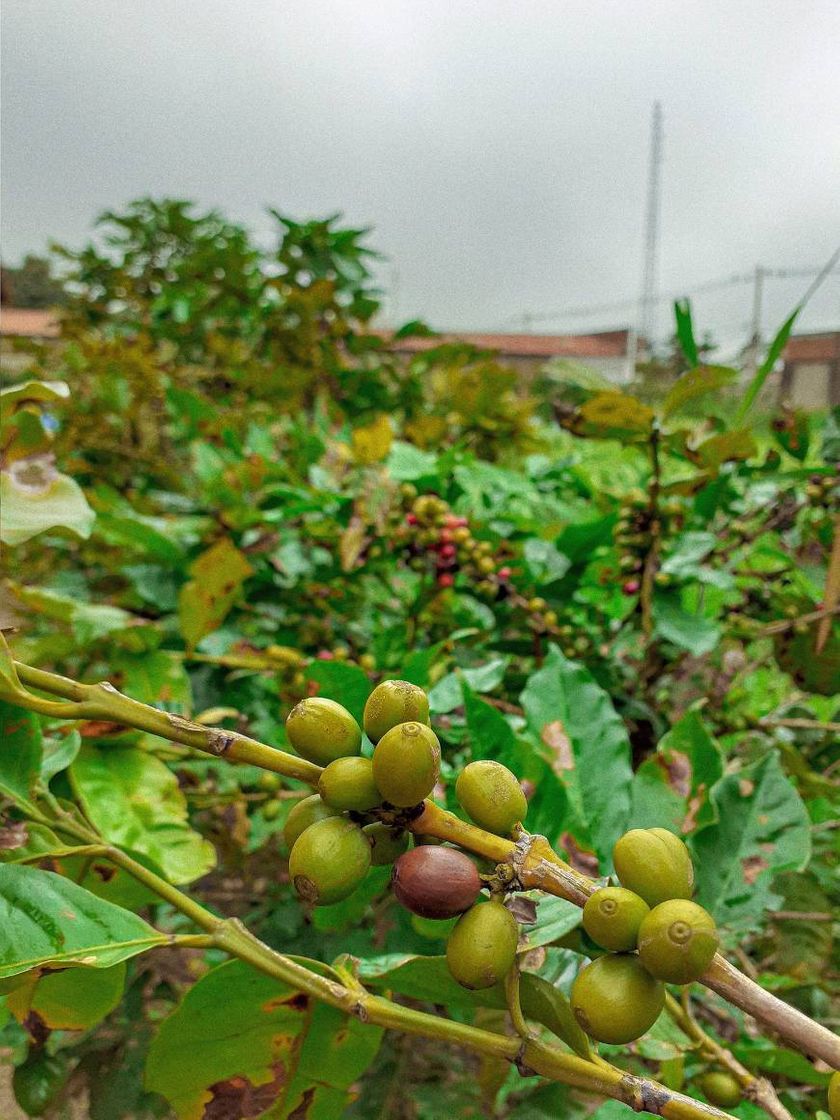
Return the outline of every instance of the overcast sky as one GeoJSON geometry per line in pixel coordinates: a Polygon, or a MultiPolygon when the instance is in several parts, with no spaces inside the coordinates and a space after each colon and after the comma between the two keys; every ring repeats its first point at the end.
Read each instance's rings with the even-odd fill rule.
{"type": "MultiPolygon", "coordinates": [[[[186,196],[222,209],[267,235],[266,204],[302,218],[342,210],[351,222],[374,226],[373,244],[390,259],[381,276],[391,289],[389,311],[401,319],[420,315],[441,328],[516,329],[526,312],[536,316],[586,305],[636,300],[641,282],[646,169],[652,102],[661,100],[665,121],[660,250],[662,294],[764,266],[797,269],[821,264],[840,241],[840,3],[833,0],[145,0],[3,0],[3,259],[43,249],[50,238],[81,244],[98,212],[144,194],[186,196]]],[[[743,282],[695,299],[697,318],[721,339],[747,330],[752,288],[743,282]]],[[[635,316],[631,308],[535,319],[535,329],[560,332],[620,326],[635,316]]],[[[775,326],[808,284],[804,277],[768,280],[764,328],[775,326]]],[[[840,327],[840,277],[832,277],[802,321],[806,328],[840,327]]],[[[663,303],[658,325],[667,331],[670,311],[663,303]]]]}

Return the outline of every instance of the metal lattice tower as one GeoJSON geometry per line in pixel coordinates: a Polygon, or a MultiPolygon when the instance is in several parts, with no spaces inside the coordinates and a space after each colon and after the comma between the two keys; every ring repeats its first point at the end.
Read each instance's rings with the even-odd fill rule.
{"type": "Polygon", "coordinates": [[[653,345],[656,326],[656,307],[658,292],[658,261],[659,239],[660,186],[663,140],[663,119],[661,105],[658,101],[653,105],[645,222],[645,243],[643,276],[639,320],[639,334],[649,347],[653,345]]]}

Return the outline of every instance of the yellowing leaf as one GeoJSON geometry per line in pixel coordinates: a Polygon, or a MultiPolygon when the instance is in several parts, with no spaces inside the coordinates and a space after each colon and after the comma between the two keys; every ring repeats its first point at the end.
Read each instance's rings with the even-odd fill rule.
{"type": "Polygon", "coordinates": [[[663,418],[667,418],[689,401],[709,392],[715,391],[728,384],[737,376],[737,371],[729,367],[719,366],[698,366],[684,373],[671,388],[665,398],[662,408],[663,418]]]}
{"type": "Polygon", "coordinates": [[[752,437],[749,432],[743,429],[739,429],[716,435],[705,441],[696,449],[696,455],[702,464],[712,468],[718,468],[725,461],[746,461],[757,453],[757,449],[752,437]]]}
{"type": "Polygon", "coordinates": [[[235,601],[242,584],[253,570],[245,557],[228,538],[223,538],[200,556],[190,568],[193,579],[184,585],[179,596],[179,618],[181,631],[188,646],[194,646],[206,635],[218,629],[235,601]]]}
{"type": "Polygon", "coordinates": [[[366,531],[363,521],[358,517],[353,517],[340,537],[339,551],[342,570],[346,572],[354,568],[364,547],[366,531]]]}
{"type": "Polygon", "coordinates": [[[371,424],[355,429],[352,434],[352,443],[354,456],[358,463],[369,464],[381,461],[388,455],[393,438],[393,433],[389,419],[385,414],[380,414],[371,424]]]}
{"type": "Polygon", "coordinates": [[[617,391],[611,391],[598,394],[583,404],[578,411],[575,421],[575,428],[580,434],[607,438],[648,437],[654,418],[654,411],[637,399],[617,391]]]}

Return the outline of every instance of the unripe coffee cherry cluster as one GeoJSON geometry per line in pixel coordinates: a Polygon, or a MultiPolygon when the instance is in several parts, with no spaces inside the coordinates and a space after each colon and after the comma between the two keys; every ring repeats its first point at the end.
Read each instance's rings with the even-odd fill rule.
{"type": "Polygon", "coordinates": [[[600,1041],[618,1044],[633,1041],[651,1028],[665,1004],[665,983],[688,984],[700,978],[709,966],[720,942],[714,921],[706,911],[691,900],[695,875],[688,850],[682,841],[666,829],[633,829],[617,840],[612,857],[621,886],[600,888],[589,897],[583,911],[583,926],[594,942],[610,952],[585,967],[575,980],[570,1001],[580,1026],[592,1037],[600,1041]]]}
{"type": "Polygon", "coordinates": [[[440,771],[440,746],[429,726],[428,700],[423,690],[405,681],[386,681],[374,689],[367,701],[363,720],[365,732],[375,747],[372,759],[362,756],[362,729],[347,709],[330,699],[315,697],[304,699],[291,710],[285,724],[289,742],[300,755],[322,766],[317,793],[303,799],[288,813],[283,836],[290,850],[289,871],[294,888],[302,900],[312,905],[329,905],[347,898],[363,881],[371,865],[388,864],[399,858],[408,849],[409,837],[393,811],[417,806],[433,789],[440,771]],[[389,809],[391,821],[378,820],[373,811],[389,809]]]}
{"type": "MultiPolygon", "coordinates": [[[[518,939],[518,923],[499,897],[504,889],[497,881],[488,901],[480,898],[485,884],[474,861],[461,850],[437,844],[411,844],[406,825],[435,786],[440,772],[440,745],[429,724],[429,701],[423,690],[407,682],[390,680],[377,685],[367,700],[363,716],[364,732],[374,746],[372,759],[362,755],[362,730],[347,710],[332,700],[316,697],[301,701],[288,716],[286,727],[290,744],[305,757],[322,765],[317,793],[303,799],[288,814],[283,835],[290,849],[289,874],[297,894],[309,905],[328,905],[345,899],[361,884],[371,865],[393,864],[391,887],[395,898],[414,918],[431,924],[457,921],[447,933],[446,960],[452,976],[469,990],[490,987],[502,980],[514,963],[518,939]]],[[[513,772],[493,760],[480,760],[467,765],[456,782],[456,796],[474,824],[500,835],[510,835],[527,814],[527,800],[513,772]]],[[[424,936],[438,936],[437,931],[423,928],[424,936]]]]}
{"type": "MultiPolygon", "coordinates": [[[[621,502],[618,519],[614,527],[613,535],[622,581],[622,589],[626,595],[637,595],[641,588],[641,573],[652,544],[654,529],[661,535],[672,529],[679,529],[683,522],[683,508],[679,499],[673,498],[660,502],[655,514],[650,505],[650,499],[640,490],[632,490],[621,502]],[[657,523],[654,527],[654,516],[657,523]]],[[[665,573],[657,573],[657,582],[664,584],[670,581],[665,573]]]]}

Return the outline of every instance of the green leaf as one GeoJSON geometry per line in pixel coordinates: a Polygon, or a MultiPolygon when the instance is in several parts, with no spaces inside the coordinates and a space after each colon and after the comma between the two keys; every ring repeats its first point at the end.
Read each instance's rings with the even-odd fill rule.
{"type": "Polygon", "coordinates": [[[90,969],[70,968],[40,976],[34,971],[28,975],[26,981],[7,997],[8,1006],[19,1022],[31,1021],[31,1015],[51,1029],[72,1030],[88,1029],[103,1020],[121,1001],[125,985],[126,965],[122,962],[110,968],[90,969]]]}
{"type": "Polygon", "coordinates": [[[674,310],[677,338],[681,349],[686,360],[692,368],[699,366],[699,354],[694,334],[690,300],[686,299],[674,301],[674,310]]]}
{"type": "Polygon", "coordinates": [[[40,772],[42,749],[42,737],[39,719],[35,714],[0,700],[0,792],[24,806],[31,806],[34,786],[40,772]]]}
{"type": "Polygon", "coordinates": [[[191,882],[215,866],[215,853],[211,844],[188,826],[186,801],[175,776],[159,759],[136,748],[99,748],[85,744],[70,770],[72,785],[90,820],[108,840],[144,854],[158,865],[167,879],[176,884],[191,882]]]}
{"type": "Polygon", "coordinates": [[[670,826],[678,832],[692,832],[716,821],[716,808],[710,796],[711,790],[723,774],[723,758],[719,747],[707,730],[698,711],[689,711],[661,740],[655,754],[644,760],[637,770],[633,782],[633,803],[630,827],[639,828],[670,826]]]}
{"type": "Polygon", "coordinates": [[[44,966],[109,968],[152,947],[166,943],[168,939],[132,913],[96,897],[73,882],[54,873],[20,865],[0,865],[0,979],[44,966]]]}
{"type": "Polygon", "coordinates": [[[746,390],[743,400],[736,417],[736,423],[742,422],[754,403],[768,376],[772,371],[786,345],[796,320],[802,308],[798,306],[783,324],[770,344],[764,360],[757,370],[746,390]]]}
{"type": "Polygon", "coordinates": [[[390,992],[411,998],[453,1007],[471,1008],[488,1007],[501,1009],[506,1006],[503,986],[499,984],[491,988],[473,991],[464,988],[455,981],[448,970],[445,956],[419,956],[412,954],[389,954],[381,957],[371,958],[360,961],[360,977],[366,985],[385,988],[390,992]]]}
{"type": "Polygon", "coordinates": [[[349,710],[357,722],[361,725],[364,706],[372,687],[371,683],[366,673],[358,666],[335,661],[313,660],[306,668],[306,677],[319,685],[318,694],[340,703],[349,710]]]}
{"type": "Polygon", "coordinates": [[[520,944],[520,951],[526,951],[548,945],[562,938],[580,925],[582,913],[580,907],[564,899],[548,896],[537,891],[525,893],[525,897],[531,897],[537,904],[537,922],[523,933],[520,944]]]}
{"type": "Polygon", "coordinates": [[[80,750],[81,744],[81,737],[78,731],[63,724],[61,729],[62,733],[49,736],[43,740],[43,749],[40,767],[40,775],[43,782],[47,785],[53,777],[70,766],[80,750]]]}
{"type": "Polygon", "coordinates": [[[724,923],[730,926],[746,927],[774,903],[771,887],[772,877],[782,871],[804,869],[810,856],[810,826],[807,811],[795,788],[783,772],[777,753],[772,753],[736,774],[727,775],[713,788],[712,797],[718,816],[717,822],[699,832],[691,841],[697,875],[698,901],[724,923]]]}
{"type": "Polygon", "coordinates": [[[720,639],[720,629],[715,622],[701,615],[691,614],[683,608],[679,593],[656,591],[653,600],[653,614],[655,633],[661,638],[666,640],[698,657],[708,653],[716,647],[720,639]]]}
{"type": "Polygon", "coordinates": [[[662,415],[665,420],[679,410],[688,402],[708,393],[718,391],[737,377],[737,370],[726,366],[701,365],[690,369],[680,377],[668,392],[662,406],[662,415]]]}
{"type": "Polygon", "coordinates": [[[575,821],[568,824],[578,842],[594,848],[604,871],[609,867],[612,848],[619,835],[625,830],[629,813],[631,779],[630,746],[626,730],[609,697],[584,666],[566,659],[558,648],[552,645],[541,669],[530,677],[521,698],[530,731],[543,746],[546,757],[551,759],[553,769],[567,793],[575,821]]]}
{"type": "Polygon", "coordinates": [[[12,656],[2,631],[0,631],[0,694],[9,699],[16,695],[25,695],[25,690],[19,680],[12,656]]]}
{"type": "Polygon", "coordinates": [[[0,476],[0,541],[11,546],[20,544],[49,529],[64,528],[84,539],[90,535],[95,517],[80,487],[72,478],[56,471],[48,457],[16,461],[10,470],[2,470],[0,476]]]}
{"type": "Polygon", "coordinates": [[[176,1010],[162,1022],[148,1053],[145,1080],[147,1089],[164,1095],[181,1120],[201,1120],[212,1101],[228,1115],[261,1115],[269,1109],[277,1120],[293,1116],[298,1120],[341,1115],[351,1086],[364,1072],[377,1052],[382,1031],[351,1018],[294,990],[238,961],[231,961],[210,971],[188,990],[176,1010]]]}

